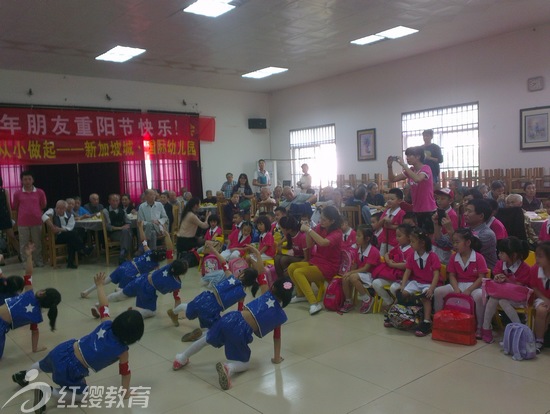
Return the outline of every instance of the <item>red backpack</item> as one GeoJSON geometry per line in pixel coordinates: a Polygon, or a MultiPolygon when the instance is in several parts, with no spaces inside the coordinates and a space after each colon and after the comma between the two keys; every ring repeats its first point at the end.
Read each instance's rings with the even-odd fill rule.
{"type": "Polygon", "coordinates": [[[333,311],[338,311],[342,306],[344,302],[345,298],[343,290],[342,279],[340,276],[335,276],[329,283],[324,296],[323,304],[326,310],[333,311]]]}

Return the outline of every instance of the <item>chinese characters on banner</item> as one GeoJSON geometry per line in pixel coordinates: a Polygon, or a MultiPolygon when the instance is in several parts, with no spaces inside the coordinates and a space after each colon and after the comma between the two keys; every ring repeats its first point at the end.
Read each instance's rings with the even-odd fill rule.
{"type": "MultiPolygon", "coordinates": [[[[0,108],[0,164],[53,164],[132,161],[144,160],[144,141],[146,141],[151,158],[174,159],[189,161],[198,161],[199,130],[204,123],[194,116],[156,113],[118,112],[106,112],[60,109],[0,108]]],[[[214,123],[213,118],[207,118],[206,122],[214,123]]]]}

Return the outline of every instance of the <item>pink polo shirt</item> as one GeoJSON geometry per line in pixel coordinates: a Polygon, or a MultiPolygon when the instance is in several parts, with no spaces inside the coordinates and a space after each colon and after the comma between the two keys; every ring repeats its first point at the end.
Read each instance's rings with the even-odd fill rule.
{"type": "Polygon", "coordinates": [[[28,192],[23,189],[15,191],[13,202],[13,206],[17,213],[17,222],[18,226],[28,227],[31,226],[38,226],[42,225],[42,218],[43,210],[47,204],[46,196],[43,190],[40,189],[33,186],[33,191],[28,192]]]}
{"type": "MultiPolygon", "coordinates": [[[[382,278],[391,281],[398,281],[402,279],[404,272],[404,270],[399,269],[390,267],[386,262],[382,262],[379,266],[376,267],[372,273],[375,278],[382,278]]],[[[389,258],[395,262],[400,263],[405,263],[410,256],[414,256],[414,250],[408,245],[405,246],[396,246],[391,249],[388,254],[389,258]]]]}
{"type": "Polygon", "coordinates": [[[433,178],[431,168],[426,164],[417,172],[412,168],[410,169],[414,172],[425,175],[427,178],[418,183],[410,178],[407,169],[402,172],[407,177],[407,181],[410,186],[412,200],[413,202],[413,212],[431,212],[435,211],[437,207],[435,202],[433,188],[433,178]]]}
{"type": "Polygon", "coordinates": [[[322,273],[326,280],[330,280],[338,273],[340,265],[340,253],[342,241],[342,233],[341,229],[334,230],[330,233],[327,233],[327,230],[318,225],[314,230],[318,234],[329,241],[329,246],[324,246],[316,245],[316,249],[313,254],[310,263],[318,268],[322,273]]]}
{"type": "MultiPolygon", "coordinates": [[[[392,246],[397,246],[398,243],[396,239],[396,230],[383,227],[382,231],[378,237],[378,242],[380,246],[383,243],[387,243],[392,246]]],[[[384,212],[380,218],[381,221],[386,217],[391,217],[391,225],[400,225],[406,212],[399,207],[398,207],[392,211],[388,209],[384,211],[384,212]]]]}
{"type": "MultiPolygon", "coordinates": [[[[434,271],[440,270],[441,266],[438,256],[434,252],[430,251],[425,253],[423,257],[427,256],[424,261],[423,269],[420,269],[418,262],[416,259],[417,254],[414,253],[408,256],[406,263],[406,269],[411,269],[411,274],[409,280],[414,280],[420,283],[425,284],[431,284],[434,276],[434,271]]],[[[441,273],[437,286],[442,286],[441,273]]]]}
{"type": "Polygon", "coordinates": [[[457,259],[457,253],[452,254],[447,265],[447,273],[454,273],[457,281],[459,282],[475,282],[478,278],[480,273],[485,274],[488,270],[484,257],[479,253],[473,251],[467,263],[465,263],[466,268],[463,268],[460,262],[460,255],[457,259]]]}

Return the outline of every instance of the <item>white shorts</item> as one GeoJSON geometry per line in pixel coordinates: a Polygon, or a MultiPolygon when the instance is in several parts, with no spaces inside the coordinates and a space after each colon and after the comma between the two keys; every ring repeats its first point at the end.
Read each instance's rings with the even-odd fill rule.
{"type": "Polygon", "coordinates": [[[427,284],[421,283],[418,282],[413,280],[414,281],[409,281],[403,290],[411,294],[418,293],[420,292],[423,293],[427,291],[430,288],[431,284],[427,284]]]}
{"type": "Polygon", "coordinates": [[[359,277],[359,278],[363,284],[364,287],[369,288],[372,286],[373,278],[371,273],[369,272],[365,273],[357,273],[359,277]]]}

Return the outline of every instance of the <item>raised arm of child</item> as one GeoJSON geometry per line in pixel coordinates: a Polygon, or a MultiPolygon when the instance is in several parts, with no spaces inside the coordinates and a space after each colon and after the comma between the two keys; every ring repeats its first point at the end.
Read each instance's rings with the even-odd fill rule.
{"type": "MultiPolygon", "coordinates": [[[[254,264],[254,268],[258,271],[258,275],[265,272],[263,259],[262,259],[260,251],[252,245],[248,244],[249,245],[246,245],[248,251],[255,256],[256,260],[254,260],[250,261],[254,264]]],[[[264,293],[266,292],[262,292],[262,294],[264,293]]]]}

